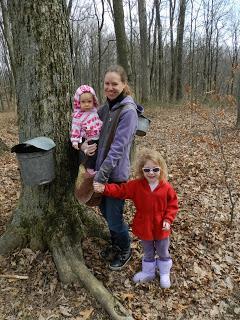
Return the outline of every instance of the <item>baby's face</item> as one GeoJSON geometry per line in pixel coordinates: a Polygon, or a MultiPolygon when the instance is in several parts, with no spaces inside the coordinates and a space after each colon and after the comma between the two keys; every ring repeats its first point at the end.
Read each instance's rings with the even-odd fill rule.
{"type": "Polygon", "coordinates": [[[89,111],[94,107],[94,103],[92,94],[90,93],[83,93],[80,97],[80,102],[81,110],[84,111],[89,111]]]}

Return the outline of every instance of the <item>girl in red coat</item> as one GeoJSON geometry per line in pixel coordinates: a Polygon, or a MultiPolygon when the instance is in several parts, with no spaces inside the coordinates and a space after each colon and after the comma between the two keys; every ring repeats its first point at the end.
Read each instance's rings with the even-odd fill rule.
{"type": "Polygon", "coordinates": [[[172,260],[169,253],[169,238],[171,231],[171,225],[174,220],[178,210],[178,203],[176,193],[171,185],[167,180],[167,167],[165,162],[159,152],[151,150],[145,149],[137,156],[136,173],[137,179],[131,180],[125,183],[119,184],[110,183],[105,185],[95,182],[94,187],[95,192],[103,193],[104,195],[122,199],[130,199],[135,203],[136,211],[132,225],[132,231],[134,235],[140,238],[143,248],[142,271],[134,275],[133,282],[145,282],[153,280],[156,275],[156,269],[159,269],[160,279],[160,286],[163,288],[170,288],[170,272],[172,265],[172,260]]]}

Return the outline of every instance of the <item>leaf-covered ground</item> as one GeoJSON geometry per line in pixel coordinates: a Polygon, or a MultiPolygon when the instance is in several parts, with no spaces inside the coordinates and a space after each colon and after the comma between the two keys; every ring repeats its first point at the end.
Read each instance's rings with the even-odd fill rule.
{"type": "MultiPolygon", "coordinates": [[[[86,239],[83,244],[86,263],[93,273],[132,313],[135,320],[182,319],[186,320],[209,319],[240,319],[240,240],[239,213],[240,205],[238,199],[240,195],[240,131],[234,130],[235,114],[234,108],[230,107],[224,111],[211,109],[203,111],[191,109],[187,107],[157,108],[147,110],[147,114],[152,120],[151,129],[146,137],[137,139],[138,148],[144,146],[159,150],[166,159],[169,167],[169,179],[179,194],[180,210],[174,223],[171,241],[171,253],[174,263],[171,276],[173,286],[169,289],[160,289],[158,276],[151,284],[135,285],[131,280],[135,272],[139,270],[142,252],[137,239],[133,238],[133,257],[127,268],[120,272],[111,272],[99,257],[98,253],[104,242],[98,239],[86,239]],[[230,224],[232,211],[233,223],[230,224]]],[[[99,305],[80,284],[66,286],[60,283],[50,253],[33,252],[29,249],[23,249],[5,257],[0,257],[0,319],[9,320],[39,320],[54,319],[85,320],[109,319],[108,315],[103,311],[99,305]],[[27,279],[15,279],[10,276],[27,276],[27,279]]],[[[0,118],[0,135],[1,139],[0,162],[0,235],[6,228],[20,192],[20,181],[15,156],[3,146],[2,142],[10,149],[17,141],[17,131],[16,120],[13,113],[1,113],[0,118]]],[[[126,207],[126,219],[130,222],[133,212],[133,205],[129,202],[126,207]]]]}

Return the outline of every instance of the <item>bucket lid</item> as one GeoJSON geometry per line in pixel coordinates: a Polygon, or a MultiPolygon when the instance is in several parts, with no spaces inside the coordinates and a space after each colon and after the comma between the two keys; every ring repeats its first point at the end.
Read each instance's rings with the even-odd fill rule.
{"type": "Polygon", "coordinates": [[[28,146],[32,146],[42,150],[48,151],[56,146],[53,140],[47,137],[38,137],[31,139],[24,142],[13,147],[12,146],[11,152],[21,152],[20,150],[25,147],[28,146]]]}

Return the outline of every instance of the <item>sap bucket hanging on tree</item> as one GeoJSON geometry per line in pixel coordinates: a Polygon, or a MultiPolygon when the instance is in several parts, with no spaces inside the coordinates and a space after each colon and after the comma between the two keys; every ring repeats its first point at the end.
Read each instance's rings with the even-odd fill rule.
{"type": "Polygon", "coordinates": [[[143,115],[139,115],[138,118],[138,125],[136,133],[136,135],[141,136],[145,136],[147,132],[149,129],[151,120],[144,116],[143,115]]]}
{"type": "Polygon", "coordinates": [[[21,174],[22,179],[24,185],[32,186],[48,184],[55,178],[54,159],[53,154],[55,146],[54,141],[47,137],[36,137],[14,146],[11,150],[11,152],[15,152],[17,157],[21,174]]]}
{"type": "Polygon", "coordinates": [[[138,122],[138,124],[136,134],[138,136],[145,136],[147,132],[149,129],[151,120],[146,117],[143,115],[144,109],[144,107],[138,104],[137,104],[138,122]]]}

